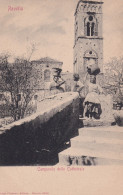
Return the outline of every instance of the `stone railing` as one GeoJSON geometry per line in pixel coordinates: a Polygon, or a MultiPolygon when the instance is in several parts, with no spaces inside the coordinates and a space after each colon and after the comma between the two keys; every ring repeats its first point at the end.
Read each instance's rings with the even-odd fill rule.
{"type": "Polygon", "coordinates": [[[67,92],[69,93],[64,93],[55,95],[38,103],[37,108],[38,106],[37,112],[29,117],[20,120],[5,126],[5,127],[0,128],[0,165],[34,165],[38,164],[43,165],[54,164],[58,162],[58,153],[66,147],[69,142],[70,138],[78,135],[79,113],[79,99],[77,93],[67,92]]]}

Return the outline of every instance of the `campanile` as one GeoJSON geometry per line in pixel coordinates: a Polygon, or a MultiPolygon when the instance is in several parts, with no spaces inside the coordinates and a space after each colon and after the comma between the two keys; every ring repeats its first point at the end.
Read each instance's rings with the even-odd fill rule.
{"type": "Polygon", "coordinates": [[[100,72],[103,73],[103,31],[102,27],[103,19],[102,7],[103,3],[101,0],[80,0],[77,5],[75,12],[75,30],[74,49],[74,64],[73,62],[74,73],[79,73],[81,79],[83,78],[87,71],[87,67],[96,65],[100,68],[100,72]]]}

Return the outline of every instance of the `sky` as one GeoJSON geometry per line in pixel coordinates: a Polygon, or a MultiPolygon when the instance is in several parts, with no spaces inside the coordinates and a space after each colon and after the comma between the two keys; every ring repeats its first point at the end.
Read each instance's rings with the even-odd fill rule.
{"type": "MultiPolygon", "coordinates": [[[[0,0],[0,49],[0,53],[10,53],[13,58],[16,56],[25,57],[30,56],[31,49],[31,45],[35,43],[36,49],[31,58],[32,60],[41,58],[47,56],[58,60],[63,62],[63,71],[73,71],[73,56],[74,34],[74,14],[78,0],[0,0]],[[13,11],[8,10],[10,6],[11,7],[19,7],[19,9],[23,8],[23,10],[13,11]]],[[[104,62],[107,62],[110,58],[115,56],[118,57],[122,55],[123,49],[123,27],[122,23],[123,19],[123,0],[104,0],[103,9],[103,22],[104,52],[104,62]]]]}

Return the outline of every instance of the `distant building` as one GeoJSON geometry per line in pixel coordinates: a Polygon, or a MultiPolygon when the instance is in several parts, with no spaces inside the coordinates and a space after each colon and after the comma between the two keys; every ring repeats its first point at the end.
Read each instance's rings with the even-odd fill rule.
{"type": "Polygon", "coordinates": [[[37,87],[37,91],[38,90],[48,89],[49,85],[53,80],[53,75],[54,69],[52,68],[60,68],[62,69],[63,62],[58,61],[54,59],[48,58],[50,57],[44,57],[46,58],[42,58],[38,60],[35,60],[31,61],[33,67],[35,67],[38,81],[37,87]]]}
{"type": "Polygon", "coordinates": [[[103,2],[100,0],[79,0],[75,12],[75,34],[74,53],[74,62],[73,66],[74,70],[74,73],[79,73],[81,79],[83,77],[87,71],[87,67],[91,65],[92,66],[96,64],[100,69],[102,74],[103,70],[103,35],[102,24],[103,20],[102,17],[103,17],[102,8],[103,2]]]}

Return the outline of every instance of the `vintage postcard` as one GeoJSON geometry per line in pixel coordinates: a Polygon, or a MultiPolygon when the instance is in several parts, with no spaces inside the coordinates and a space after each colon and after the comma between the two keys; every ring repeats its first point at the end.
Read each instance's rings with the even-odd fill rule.
{"type": "Polygon", "coordinates": [[[122,34],[123,4],[122,0],[35,0],[0,0],[0,91],[0,195],[75,195],[123,195],[122,173],[123,169],[123,38],[122,34]]]}

